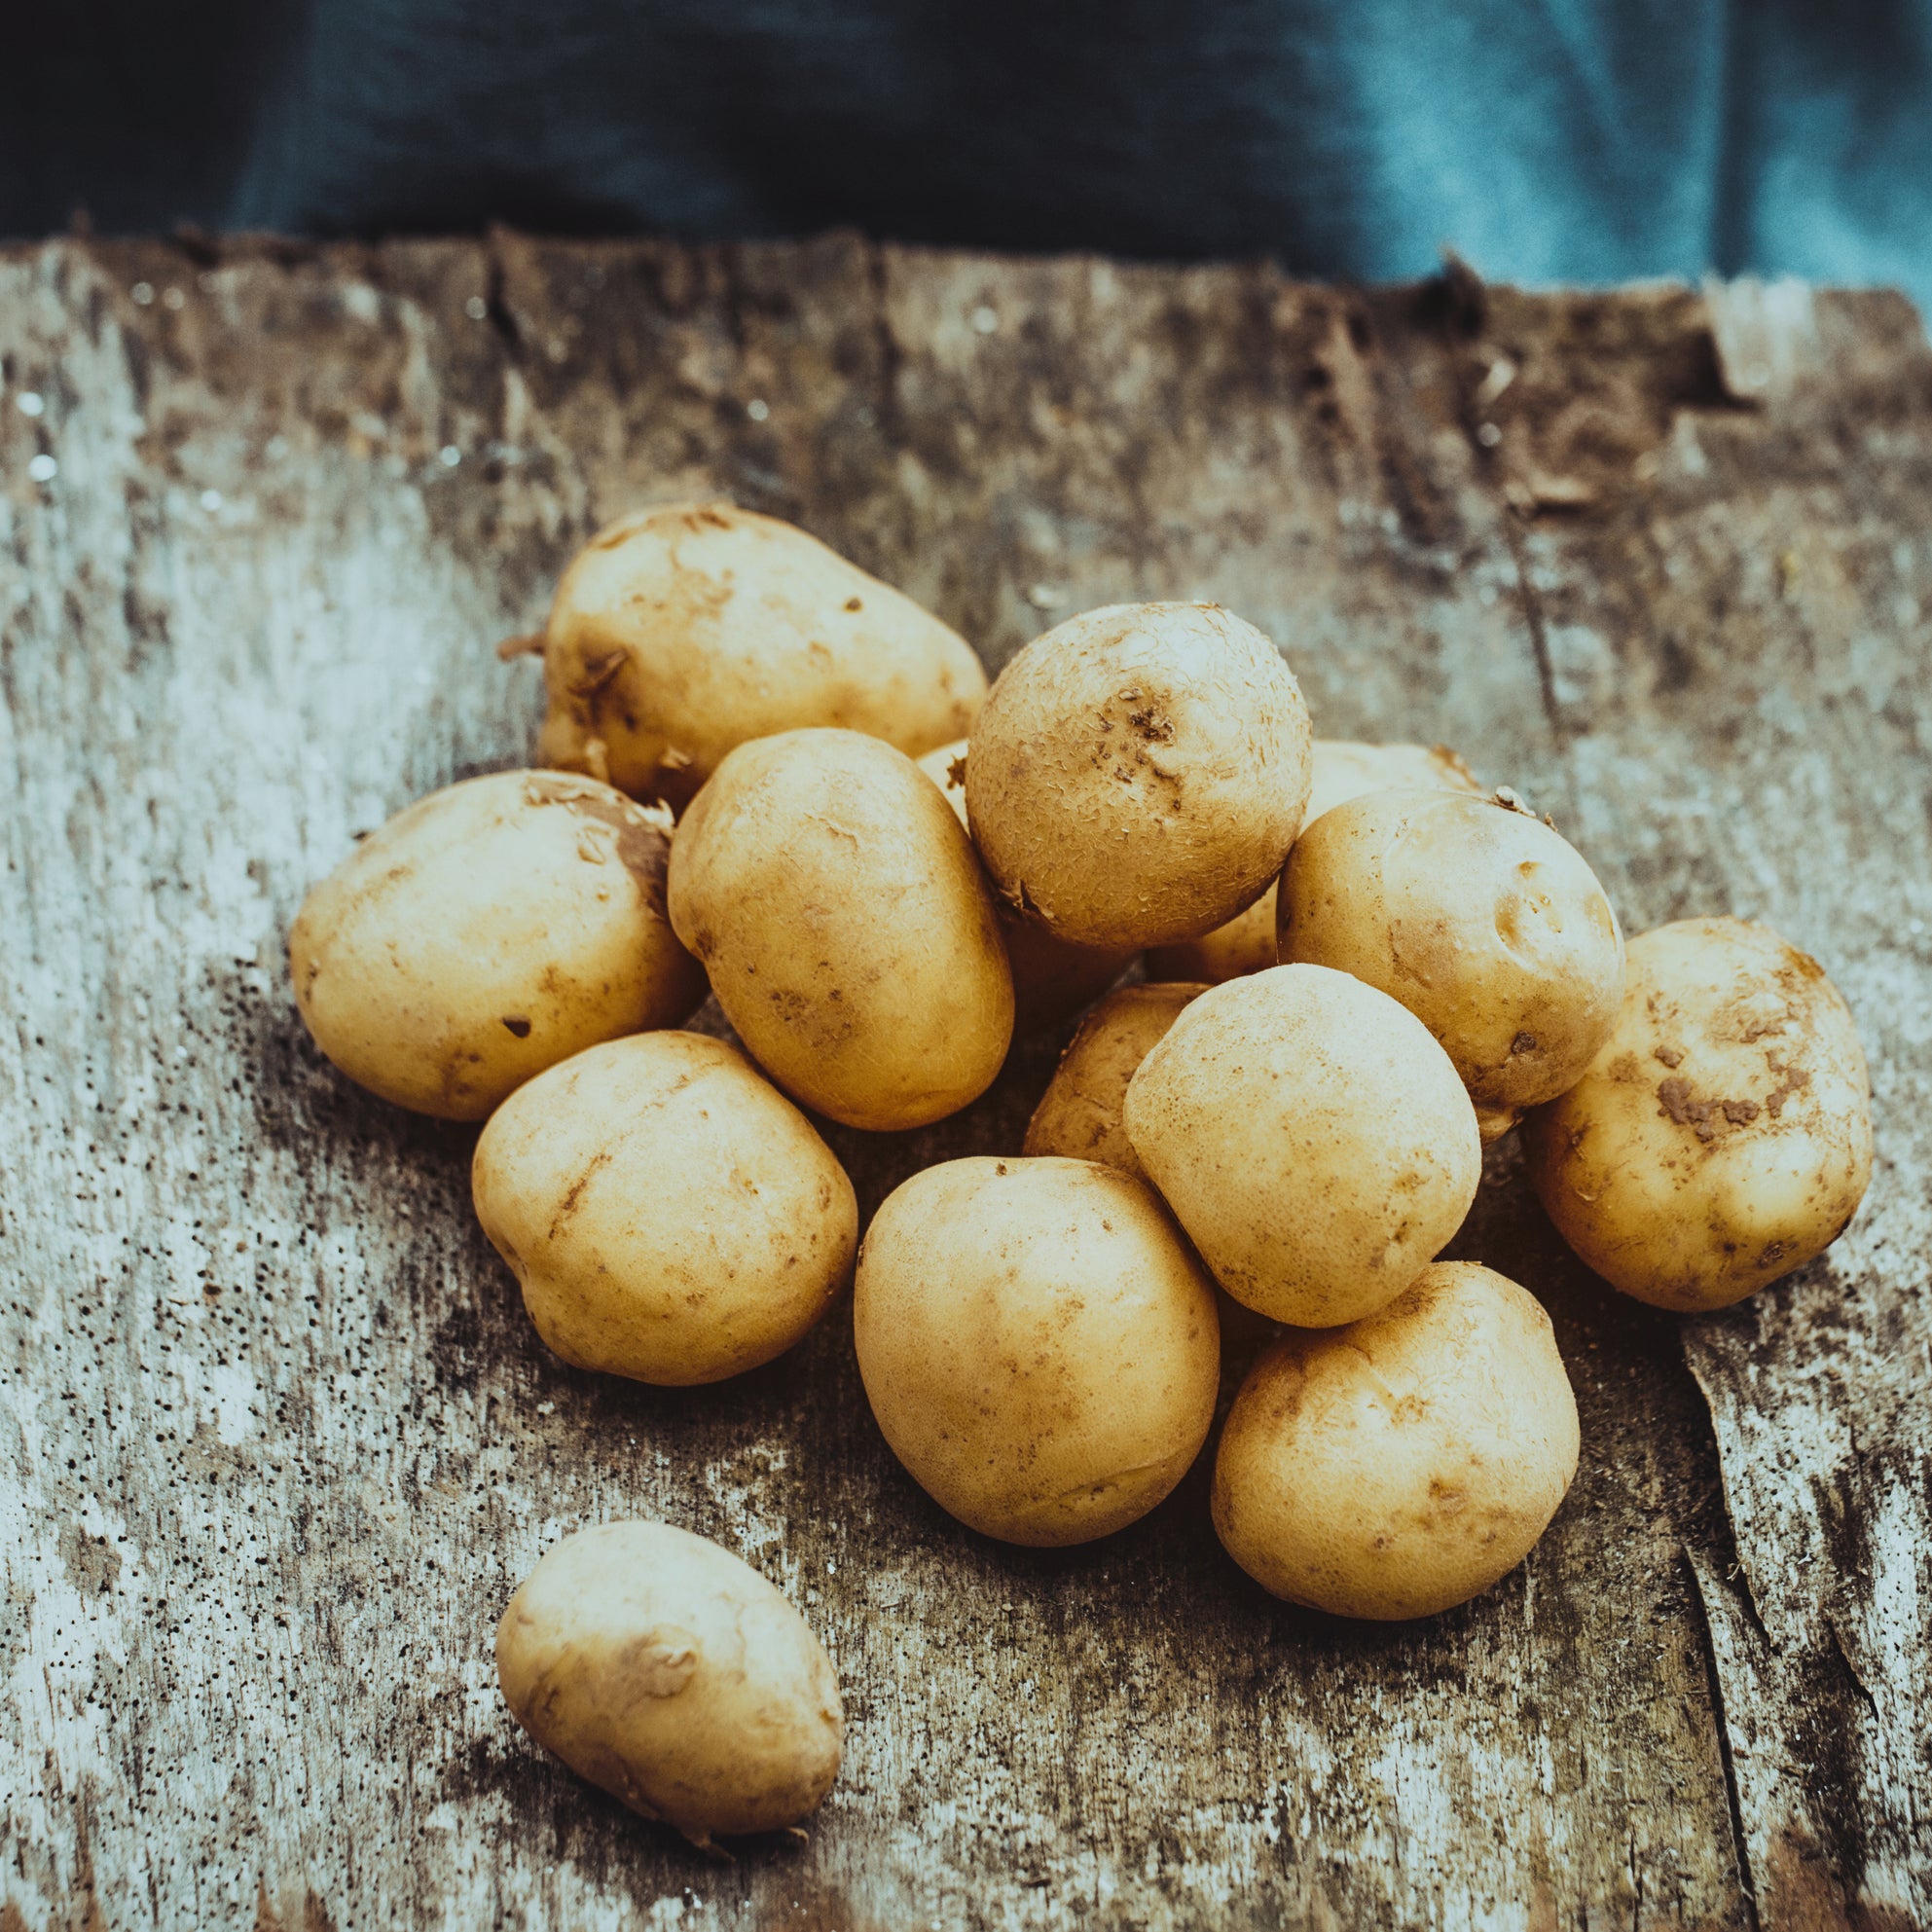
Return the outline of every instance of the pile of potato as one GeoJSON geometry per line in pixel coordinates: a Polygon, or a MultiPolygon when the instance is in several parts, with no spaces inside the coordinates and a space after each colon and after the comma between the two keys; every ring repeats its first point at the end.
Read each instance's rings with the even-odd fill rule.
{"type": "MultiPolygon", "coordinates": [[[[1720,1308],[1812,1258],[1846,1226],[1872,1169],[1869,1081],[1846,1006],[1817,965],[1763,927],[1719,916],[1668,925],[1629,943],[1587,861],[1506,787],[1487,794],[1450,752],[1316,742],[1297,682],[1267,637],[1212,603],[1119,604],[1075,616],[1019,652],[989,690],[972,650],[936,619],[785,524],[711,504],[651,509],[598,535],[565,575],[545,636],[547,766],[454,784],[369,835],[303,905],[289,946],[298,1005],[320,1048],[348,1075],[405,1108],[485,1124],[474,1154],[474,1203],[546,1343],[570,1364],[661,1384],[710,1383],[771,1360],[812,1329],[851,1278],[857,1358],[879,1430],[916,1482],[973,1530],[1024,1545],[1071,1545],[1121,1529],[1174,1490],[1212,1432],[1227,1335],[1257,1344],[1216,1448],[1212,1517],[1233,1560],[1279,1597],[1349,1617],[1409,1619],[1465,1601],[1516,1565],[1549,1524],[1578,1466],[1579,1416],[1547,1313],[1523,1286],[1442,1254],[1476,1198],[1485,1143],[1518,1127],[1534,1187],[1566,1242],[1617,1290],[1672,1310],[1720,1308]],[[860,1243],[853,1186],[810,1116],[884,1132],[937,1121],[986,1091],[1017,1032],[1057,1025],[1089,1007],[1018,1150],[930,1167],[888,1198],[860,1243]],[[744,1048],[679,1029],[711,990],[744,1048]]],[[[515,1594],[497,1635],[502,1693],[521,1724],[584,1775],[694,1839],[789,1824],[816,1807],[836,1775],[843,1717],[829,1661],[794,1608],[732,1555],[667,1524],[616,1523],[566,1537],[515,1594]]]]}

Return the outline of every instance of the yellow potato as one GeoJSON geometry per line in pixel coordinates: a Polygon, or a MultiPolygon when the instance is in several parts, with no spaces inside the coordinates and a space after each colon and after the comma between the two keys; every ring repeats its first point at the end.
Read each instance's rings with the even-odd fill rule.
{"type": "Polygon", "coordinates": [[[1867,1066],[1845,1002],[1816,962],[1763,926],[1725,917],[1667,924],[1630,942],[1626,984],[1615,1026],[1580,1082],[1523,1123],[1528,1173],[1550,1219],[1580,1258],[1624,1294],[1664,1308],[1696,1312],[1733,1303],[1816,1257],[1841,1233],[1863,1199],[1873,1168],[1873,1139],[1867,1066]]]}
{"type": "MultiPolygon", "coordinates": [[[[1022,1149],[1027,1156],[1058,1155],[1101,1162],[1146,1182],[1148,1178],[1125,1131],[1122,1117],[1127,1087],[1148,1052],[1167,1033],[1185,1006],[1208,988],[1203,984],[1152,982],[1119,988],[1095,1004],[1063,1055],[1053,1079],[1031,1118],[1022,1149]]],[[[1235,1300],[1217,1282],[1215,1289],[1218,1323],[1223,1346],[1247,1350],[1274,1331],[1275,1324],[1235,1300]]]]}
{"type": "Polygon", "coordinates": [[[1298,685],[1271,642],[1254,627],[1213,604],[1151,603],[1111,606],[1071,619],[1029,644],[1002,670],[974,732],[966,782],[971,834],[1003,897],[1062,939],[1096,947],[1133,948],[1197,938],[1250,904],[1278,871],[1300,823],[1308,788],[1310,727],[1298,685]]]}
{"type": "Polygon", "coordinates": [[[594,774],[639,797],[660,797],[680,808],[737,744],[804,726],[846,726],[917,754],[969,731],[986,694],[984,669],[964,639],[925,609],[789,524],[719,503],[661,506],[635,514],[600,532],[577,556],[559,585],[543,641],[550,708],[539,746],[543,763],[594,774]]]}
{"type": "Polygon", "coordinates": [[[1013,1025],[1013,987],[991,898],[968,839],[940,794],[910,758],[878,740],[850,731],[813,729],[755,740],[730,752],[677,826],[667,881],[671,919],[680,938],[708,966],[718,1002],[753,1057],[795,1099],[848,1125],[883,1130],[918,1126],[955,1112],[984,1092],[1002,1065],[1013,1025]]]}
{"type": "Polygon", "coordinates": [[[720,1835],[768,1832],[795,1824],[816,1810],[837,1777],[845,1721],[835,1672],[820,1643],[791,1602],[736,1556],[700,1537],[659,1521],[622,1521],[575,1531],[547,1552],[509,1601],[495,1635],[499,1687],[514,1719],[538,1744],[640,1815],[669,1824],[702,1847],[720,1835]]]}
{"type": "Polygon", "coordinates": [[[1235,1299],[1274,1320],[1303,1327],[1327,1327],[1363,1318],[1401,1294],[1458,1229],[1476,1194],[1481,1159],[1474,1110],[1446,1055],[1415,1018],[1389,997],[1345,974],[1317,966],[1290,965],[1215,986],[1190,1002],[1142,1064],[1127,1088],[1123,1123],[1141,1162],[1220,1282],[1235,1299]]]}
{"type": "Polygon", "coordinates": [[[298,1007],[318,1047],[349,1077],[395,1104],[447,1119],[481,1119],[525,1080],[599,1040],[682,1022],[705,998],[705,974],[674,937],[666,914],[665,878],[672,830],[668,814],[639,807],[606,784],[560,773],[513,771],[465,781],[424,798],[365,838],[307,897],[289,934],[290,966],[298,1007]]]}
{"type": "MultiPolygon", "coordinates": [[[[1312,784],[1300,832],[1304,833],[1324,813],[1368,790],[1421,786],[1475,792],[1481,789],[1462,757],[1445,747],[1401,744],[1383,745],[1315,740],[1312,748],[1312,784]]],[[[1150,979],[1218,983],[1276,965],[1276,883],[1271,881],[1258,899],[1224,925],[1197,940],[1148,951],[1146,966],[1150,979]]]]}
{"type": "Polygon", "coordinates": [[[1542,1535],[1575,1476],[1580,1445],[1578,1412],[1548,1316],[1532,1295],[1507,1278],[1473,1263],[1432,1264],[1393,1304],[1343,1329],[1316,1333],[1287,1332],[1259,1359],[1237,1396],[1219,1445],[1213,1498],[1215,1527],[1235,1562],[1276,1596],[1346,1617],[1390,1620],[1432,1615],[1479,1593],[1516,1565],[1542,1535]]]}
{"type": "MultiPolygon", "coordinates": [[[[1015,1038],[1055,1027],[1089,1003],[1118,978],[1132,958],[1132,949],[1095,949],[1062,941],[1041,925],[1026,919],[996,894],[994,902],[1012,975],[1015,1003],[1015,1038]]],[[[916,762],[939,787],[964,828],[966,824],[965,776],[968,740],[961,739],[920,757],[916,762]]]]}
{"type": "Polygon", "coordinates": [[[1145,1181],[1147,1176],[1124,1130],[1122,1112],[1128,1084],[1148,1052],[1167,1033],[1185,1005],[1208,988],[1202,984],[1151,983],[1121,987],[1095,1004],[1061,1058],[1053,1079],[1031,1118],[1023,1148],[1027,1156],[1056,1155],[1101,1162],[1145,1181]]]}
{"type": "Polygon", "coordinates": [[[691,1033],[659,1031],[595,1046],[528,1082],[493,1113],[477,1144],[472,1166],[473,1198],[484,1231],[514,1272],[543,1341],[572,1365],[670,1386],[711,1382],[765,1363],[791,1346],[820,1319],[848,1273],[857,1244],[857,1202],[847,1175],[805,1116],[728,1043],[691,1033]]]}
{"type": "Polygon", "coordinates": [[[1506,1124],[1515,1111],[1551,1099],[1580,1078],[1614,1023],[1623,979],[1623,942],[1614,912],[1590,866],[1555,831],[1518,807],[1448,791],[1408,789],[1368,792],[1330,811],[1298,840],[1280,882],[1278,947],[1282,961],[1331,966],[1381,989],[1417,1015],[1447,1051],[1475,1103],[1506,1124]]]}
{"type": "Polygon", "coordinates": [[[1210,1284],[1149,1187],[1114,1169],[1079,1160],[978,1157],[929,1168],[904,1184],[883,1204],[861,1246],[855,1292],[855,1324],[860,1375],[883,1435],[907,1471],[947,1511],[979,1532],[1028,1546],[1062,1546],[1104,1536],[1143,1516],[1175,1487],[1197,1454],[1213,1419],[1220,1345],[1210,1284]]]}

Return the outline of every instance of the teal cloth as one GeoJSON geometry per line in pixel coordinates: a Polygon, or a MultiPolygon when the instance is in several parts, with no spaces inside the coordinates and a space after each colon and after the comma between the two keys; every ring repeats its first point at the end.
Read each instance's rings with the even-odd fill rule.
{"type": "Polygon", "coordinates": [[[1016,248],[1089,248],[1169,259],[1271,254],[1295,273],[1381,279],[1426,273],[1450,245],[1486,275],[1541,284],[1748,270],[1843,282],[1892,281],[1932,299],[1932,0],[230,0],[185,8],[72,0],[21,12],[0,81],[0,228],[18,235],[62,224],[79,202],[107,230],[193,221],[321,234],[471,230],[497,219],[547,231],[661,231],[720,237],[790,235],[845,223],[883,237],[1016,248]]]}

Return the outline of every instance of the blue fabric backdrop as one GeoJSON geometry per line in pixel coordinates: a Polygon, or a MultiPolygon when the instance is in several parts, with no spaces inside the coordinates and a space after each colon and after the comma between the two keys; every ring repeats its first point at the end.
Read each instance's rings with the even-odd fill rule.
{"type": "Polygon", "coordinates": [[[17,234],[58,225],[82,202],[105,229],[159,226],[175,219],[321,233],[469,229],[495,218],[539,228],[770,237],[845,223],[884,236],[1016,247],[1082,246],[1169,258],[1270,252],[1297,273],[1383,278],[1424,273],[1451,244],[1486,275],[1543,283],[1750,269],[1841,281],[1893,281],[1932,300],[1932,0],[73,0],[23,12],[0,79],[0,227],[17,234]]]}

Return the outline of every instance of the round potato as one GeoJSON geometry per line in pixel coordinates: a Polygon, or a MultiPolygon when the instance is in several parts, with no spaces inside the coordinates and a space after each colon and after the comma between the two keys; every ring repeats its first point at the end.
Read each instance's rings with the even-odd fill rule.
{"type": "Polygon", "coordinates": [[[1412,1014],[1373,987],[1324,966],[1283,966],[1212,988],[1189,1003],[1134,1074],[1125,1098],[1124,1125],[1141,1162],[1221,1283],[1235,1299],[1278,1322],[1324,1328],[1359,1319],[1397,1297],[1455,1233],[1475,1197],[1482,1159],[1474,1110],[1446,1055],[1412,1014]]]}
{"type": "Polygon", "coordinates": [[[595,781],[560,773],[514,771],[469,780],[423,798],[367,837],[307,896],[289,936],[290,966],[299,1011],[320,1049],[349,1077],[394,1104],[452,1120],[482,1119],[522,1082],[591,1044],[633,1032],[680,1024],[706,997],[705,975],[673,933],[665,905],[671,820],[595,781]]]}
{"type": "Polygon", "coordinates": [[[902,1465],[940,1505],[974,1530],[1014,1543],[1043,1547],[1075,1544],[1113,1532],[1145,1514],[1173,1489],[1196,1456],[1213,1420],[1220,1344],[1211,1285],[1149,1187],[1117,1170],[1081,1160],[979,1158],[958,1159],[921,1172],[889,1196],[866,1234],[856,1276],[855,1324],[860,1373],[881,1431],[902,1465]]]}
{"type": "MultiPolygon", "coordinates": [[[[1055,1027],[1088,1004],[1117,979],[1132,958],[1131,950],[1088,948],[1061,940],[1041,925],[1025,918],[996,894],[994,902],[1013,979],[1016,1038],[1055,1027]]],[[[965,778],[968,741],[961,739],[920,757],[916,762],[940,788],[964,828],[966,824],[965,778]]]]}
{"type": "MultiPolygon", "coordinates": [[[[1303,835],[1321,815],[1364,792],[1394,787],[1428,787],[1476,792],[1481,788],[1461,757],[1445,747],[1315,740],[1312,748],[1312,783],[1301,829],[1303,835]]],[[[1197,940],[1148,951],[1146,967],[1150,979],[1218,983],[1276,966],[1276,882],[1271,882],[1258,900],[1230,921],[1197,940]]]]}
{"type": "Polygon", "coordinates": [[[1516,1565],[1542,1535],[1575,1476],[1580,1443],[1578,1412],[1548,1316],[1533,1295],[1499,1274],[1470,1262],[1432,1264],[1393,1304],[1337,1331],[1285,1334],[1259,1359],[1235,1399],[1219,1447],[1213,1495],[1215,1528],[1234,1560],[1272,1594],[1321,1610],[1356,1618],[1390,1620],[1428,1616],[1476,1596],[1516,1565]]]}
{"type": "Polygon", "coordinates": [[[493,1113],[477,1144],[472,1165],[473,1199],[485,1232],[513,1271],[542,1340],[571,1365],[665,1385],[706,1384],[758,1366],[789,1348],[819,1320],[847,1275],[857,1244],[857,1204],[849,1178],[808,1120],[731,1045],[697,1034],[659,1031],[595,1046],[526,1083],[493,1113]]]}
{"type": "Polygon", "coordinates": [[[1124,986],[1100,1001],[1086,1016],[1062,1057],[1053,1078],[1032,1117],[1023,1143],[1027,1156],[1056,1155],[1101,1162],[1144,1181],[1148,1178],[1125,1131],[1122,1116],[1127,1086],[1145,1058],[1205,985],[1162,982],[1124,986]]]}
{"type": "Polygon", "coordinates": [[[1523,1108],[1549,1100],[1580,1078],[1614,1024],[1623,980],[1624,947],[1616,917],[1596,877],[1573,847],[1519,806],[1447,791],[1409,789],[1366,793],[1328,812],[1297,842],[1280,882],[1278,947],[1283,962],[1321,965],[1348,972],[1402,1002],[1443,1045],[1476,1103],[1503,1127],[1523,1108]]]}
{"type": "Polygon", "coordinates": [[[824,1650],[796,1608],[758,1573],[714,1543],[660,1521],[622,1521],[575,1531],[547,1552],[511,1598],[498,1626],[495,1649],[499,1687],[514,1719],[541,1747],[645,1818],[667,1823],[703,1847],[717,1835],[768,1832],[795,1824],[816,1810],[837,1777],[845,1721],[835,1673],[824,1650]]]}
{"type": "Polygon", "coordinates": [[[1002,671],[973,736],[965,787],[972,835],[1002,896],[1062,939],[1105,949],[1169,944],[1208,932],[1253,901],[1277,872],[1300,824],[1309,784],[1310,726],[1298,685],[1270,640],[1253,626],[1211,603],[1113,605],[1070,619],[1028,645],[1002,671]]]}
{"type": "Polygon", "coordinates": [[[667,878],[670,915],[678,935],[709,967],[717,1000],[748,1049],[770,1075],[805,1104],[850,1126],[886,1130],[919,1126],[955,1112],[984,1092],[1002,1065],[1014,1022],[1011,979],[990,894],[968,839],[940,794],[909,757],[880,741],[852,731],[811,729],[756,740],[731,751],[678,824],[667,878]]]}
{"type": "Polygon", "coordinates": [[[560,582],[542,643],[549,709],[539,747],[543,763],[601,776],[628,792],[683,806],[732,747],[748,740],[805,726],[842,726],[881,738],[909,753],[920,753],[969,731],[986,694],[985,671],[966,642],[925,609],[789,524],[719,503],[650,508],[604,529],[580,552],[560,582]]]}
{"type": "Polygon", "coordinates": [[[1630,942],[1626,985],[1614,1028],[1580,1082],[1524,1121],[1527,1171],[1548,1214],[1576,1255],[1622,1292],[1662,1308],[1701,1312],[1737,1301],[1812,1258],[1838,1238],[1856,1212],[1870,1181],[1874,1149],[1867,1067],[1847,1007],[1818,964],[1763,926],[1723,917],[1667,924],[1630,942]]]}

